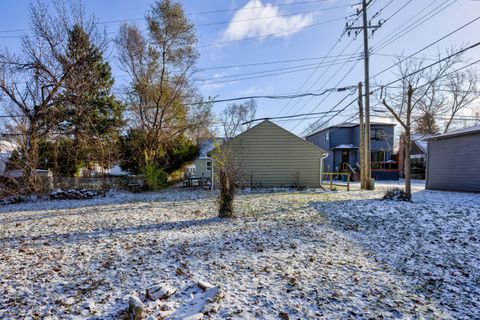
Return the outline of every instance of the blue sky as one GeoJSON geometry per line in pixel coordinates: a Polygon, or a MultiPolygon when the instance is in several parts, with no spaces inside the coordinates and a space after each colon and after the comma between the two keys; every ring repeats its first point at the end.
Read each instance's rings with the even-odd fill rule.
{"type": "MultiPolygon", "coordinates": [[[[269,62],[271,64],[205,70],[199,74],[199,87],[204,96],[215,96],[220,99],[251,95],[273,95],[322,90],[326,88],[354,85],[363,79],[363,61],[345,61],[345,57],[326,58],[323,62],[336,65],[316,67],[323,59],[311,59],[325,56],[337,42],[330,55],[361,53],[362,39],[344,36],[340,39],[345,23],[345,18],[355,13],[351,0],[304,1],[298,0],[185,0],[181,2],[196,28],[199,40],[199,68],[214,68],[235,65],[269,62]],[[295,62],[276,63],[276,61],[303,59],[295,62]],[[239,82],[234,75],[245,74],[239,82]],[[205,11],[223,11],[209,14],[205,11]],[[272,76],[258,76],[278,73],[272,76]]],[[[371,75],[375,74],[392,64],[393,55],[412,53],[478,16],[480,12],[480,1],[470,0],[374,0],[369,11],[370,16],[380,12],[373,22],[393,16],[370,38],[370,46],[374,54],[371,59],[371,75]],[[401,33],[402,29],[417,25],[415,29],[390,43],[383,41],[401,33]]],[[[343,92],[318,97],[289,100],[258,100],[258,117],[327,111],[348,94],[343,92]]],[[[87,13],[92,14],[101,22],[128,19],[139,19],[136,23],[143,27],[142,17],[153,1],[149,0],[84,0],[87,13]]],[[[12,50],[20,50],[20,32],[11,30],[28,28],[28,0],[1,0],[0,8],[0,43],[12,50]]],[[[434,57],[438,51],[477,42],[480,20],[422,53],[425,57],[434,57]]],[[[313,119],[301,119],[293,121],[279,121],[280,125],[299,134],[313,119]]],[[[115,53],[112,49],[109,56],[118,84],[125,79],[115,60],[115,53]]],[[[396,78],[393,69],[375,78],[372,82],[383,83],[396,78]]],[[[102,24],[113,39],[118,30],[119,23],[102,24]]],[[[347,109],[334,123],[351,118],[355,110],[347,109]]],[[[465,55],[464,59],[478,59],[480,49],[475,49],[465,55]]],[[[214,110],[219,113],[226,104],[216,104],[214,110]]],[[[352,99],[347,98],[344,104],[352,99]]]]}

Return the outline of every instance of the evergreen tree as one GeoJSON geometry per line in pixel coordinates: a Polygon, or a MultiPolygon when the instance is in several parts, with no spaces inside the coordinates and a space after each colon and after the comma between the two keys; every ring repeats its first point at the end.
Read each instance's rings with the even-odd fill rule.
{"type": "Polygon", "coordinates": [[[439,132],[439,128],[436,122],[434,115],[429,112],[424,112],[417,120],[416,128],[415,129],[416,133],[425,134],[438,134],[439,132]]]}
{"type": "Polygon", "coordinates": [[[54,142],[45,142],[49,144],[55,144],[45,150],[56,150],[52,153],[48,151],[46,157],[54,157],[52,162],[64,167],[56,168],[57,173],[72,175],[76,173],[79,165],[99,164],[105,167],[117,158],[117,146],[119,128],[123,125],[122,114],[124,109],[122,104],[117,101],[111,92],[114,81],[109,63],[105,61],[102,52],[96,45],[92,43],[88,35],[80,25],[75,25],[69,33],[68,44],[66,52],[66,59],[72,61],[81,61],[81,63],[67,65],[75,70],[70,70],[70,76],[66,79],[59,105],[56,110],[56,127],[59,134],[54,142]],[[68,148],[58,148],[58,146],[71,146],[68,148]]]}

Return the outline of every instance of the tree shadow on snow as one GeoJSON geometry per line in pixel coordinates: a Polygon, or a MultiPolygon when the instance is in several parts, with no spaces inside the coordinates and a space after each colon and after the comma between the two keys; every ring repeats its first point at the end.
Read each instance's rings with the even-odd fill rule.
{"type": "Polygon", "coordinates": [[[171,221],[155,224],[149,224],[131,227],[111,228],[100,228],[84,232],[80,231],[71,232],[63,234],[51,234],[31,237],[29,236],[17,236],[0,238],[0,246],[8,246],[17,247],[20,243],[24,246],[31,246],[33,247],[45,245],[60,245],[70,243],[84,242],[102,239],[103,238],[128,236],[143,233],[165,231],[176,230],[181,231],[188,228],[205,226],[207,225],[221,223],[225,221],[225,219],[214,217],[209,218],[178,221],[171,221]]]}
{"type": "Polygon", "coordinates": [[[192,192],[188,190],[173,190],[169,189],[157,192],[139,193],[124,193],[117,195],[81,200],[55,200],[43,199],[36,201],[4,205],[0,205],[0,215],[10,213],[34,212],[43,211],[57,211],[73,209],[77,209],[115,205],[121,205],[143,203],[184,203],[189,201],[211,199],[216,195],[209,191],[200,191],[192,192]]]}

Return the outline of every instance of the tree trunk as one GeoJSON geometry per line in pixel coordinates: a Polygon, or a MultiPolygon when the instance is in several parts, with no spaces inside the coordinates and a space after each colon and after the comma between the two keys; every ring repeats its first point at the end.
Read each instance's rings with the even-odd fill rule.
{"type": "Polygon", "coordinates": [[[227,173],[222,170],[219,173],[220,189],[220,193],[218,201],[219,203],[219,217],[224,218],[230,218],[234,217],[234,208],[233,201],[234,203],[235,186],[231,184],[227,173]]]}
{"type": "Polygon", "coordinates": [[[411,199],[411,161],[410,157],[411,151],[411,121],[412,105],[412,101],[413,89],[411,85],[409,85],[407,96],[407,113],[406,117],[405,138],[405,165],[404,169],[405,179],[405,191],[407,195],[408,199],[411,199]]]}
{"type": "Polygon", "coordinates": [[[36,170],[38,165],[38,143],[36,125],[35,123],[32,123],[28,129],[26,133],[24,160],[20,160],[20,168],[22,172],[23,178],[25,182],[25,188],[27,193],[37,193],[39,190],[38,179],[36,170]]]}

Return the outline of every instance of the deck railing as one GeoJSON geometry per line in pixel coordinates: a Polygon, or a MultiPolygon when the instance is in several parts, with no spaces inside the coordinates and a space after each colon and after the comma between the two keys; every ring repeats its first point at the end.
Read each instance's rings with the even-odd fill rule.
{"type": "Polygon", "coordinates": [[[371,163],[372,167],[372,170],[390,170],[395,171],[399,169],[399,165],[398,162],[373,162],[371,163]]]}

